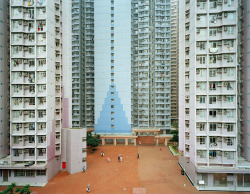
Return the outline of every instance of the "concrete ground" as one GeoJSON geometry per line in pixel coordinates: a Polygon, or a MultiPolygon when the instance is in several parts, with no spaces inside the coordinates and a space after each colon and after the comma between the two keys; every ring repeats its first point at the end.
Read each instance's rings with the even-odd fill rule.
{"type": "MultiPolygon", "coordinates": [[[[205,194],[210,193],[223,193],[220,192],[197,191],[195,187],[193,187],[187,178],[181,175],[180,168],[178,164],[178,157],[171,155],[169,150],[167,147],[149,146],[101,146],[92,154],[88,152],[87,160],[88,168],[86,173],[78,173],[71,175],[63,170],[55,176],[46,186],[41,188],[35,187],[31,188],[33,194],[74,194],[87,193],[86,190],[87,185],[90,184],[91,193],[96,194],[131,194],[134,190],[134,194],[145,193],[142,189],[146,189],[146,193],[155,194],[170,194],[172,193],[177,194],[200,193],[205,194]],[[118,154],[122,154],[123,158],[122,162],[117,162],[118,154]],[[103,157],[99,156],[103,150],[106,155],[103,157]],[[110,157],[111,161],[107,162],[106,156],[110,157]],[[137,153],[140,153],[140,160],[137,159],[137,153]],[[186,185],[184,188],[184,179],[186,185]]],[[[0,191],[4,189],[4,187],[0,187],[0,191]]],[[[225,194],[230,192],[222,192],[225,194]]]]}

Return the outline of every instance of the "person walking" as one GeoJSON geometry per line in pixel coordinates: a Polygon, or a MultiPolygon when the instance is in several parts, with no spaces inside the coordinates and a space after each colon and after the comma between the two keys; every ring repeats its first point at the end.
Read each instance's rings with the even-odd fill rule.
{"type": "Polygon", "coordinates": [[[102,158],[104,156],[104,152],[102,150],[101,154],[102,158]]]}
{"type": "Polygon", "coordinates": [[[139,152],[138,154],[137,152],[138,160],[140,157],[139,152]]]}
{"type": "Polygon", "coordinates": [[[83,166],[82,171],[82,173],[85,173],[86,169],[85,170],[85,166],[83,166]]]}
{"type": "Polygon", "coordinates": [[[89,192],[90,192],[90,184],[88,184],[86,191],[89,192]]]}
{"type": "Polygon", "coordinates": [[[110,162],[110,157],[107,157],[107,162],[110,162]]]}

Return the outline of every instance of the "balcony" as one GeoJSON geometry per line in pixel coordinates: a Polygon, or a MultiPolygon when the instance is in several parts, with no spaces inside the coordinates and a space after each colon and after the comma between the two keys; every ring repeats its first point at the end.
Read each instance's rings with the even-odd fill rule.
{"type": "Polygon", "coordinates": [[[223,25],[236,25],[236,17],[237,19],[236,11],[234,12],[224,12],[222,18],[223,25]]]}
{"type": "Polygon", "coordinates": [[[37,126],[37,135],[45,135],[46,133],[46,123],[41,122],[39,123],[38,121],[37,126]]]}
{"type": "Polygon", "coordinates": [[[10,4],[12,5],[10,6],[23,6],[23,0],[11,0],[10,4]]]}
{"type": "Polygon", "coordinates": [[[46,147],[46,136],[45,135],[43,136],[39,136],[41,135],[37,136],[37,147],[39,148],[43,147],[42,148],[46,147]]]}
{"type": "Polygon", "coordinates": [[[40,7],[36,9],[36,19],[41,20],[39,19],[44,19],[45,21],[46,17],[47,14],[46,13],[46,8],[44,7],[40,7]]]}
{"type": "Polygon", "coordinates": [[[37,95],[40,96],[45,96],[46,94],[46,85],[38,85],[38,90],[37,95]]]}
{"type": "Polygon", "coordinates": [[[38,45],[46,45],[46,34],[44,33],[39,34],[41,33],[37,34],[36,43],[38,45]]]}
{"type": "Polygon", "coordinates": [[[46,72],[38,72],[37,75],[37,83],[40,84],[45,84],[46,82],[46,72]]]}
{"type": "Polygon", "coordinates": [[[46,155],[47,156],[46,152],[46,148],[41,148],[43,149],[37,149],[37,160],[46,160],[47,159],[46,155]]]}
{"type": "Polygon", "coordinates": [[[38,23],[37,21],[36,30],[38,32],[46,32],[47,30],[46,21],[39,21],[38,23]]]}
{"type": "Polygon", "coordinates": [[[35,92],[35,86],[33,85],[24,85],[23,88],[23,96],[28,97],[29,96],[33,96],[35,92]]]}
{"type": "Polygon", "coordinates": [[[38,117],[37,121],[40,122],[46,122],[46,110],[39,110],[37,111],[38,117]]]}
{"type": "Polygon", "coordinates": [[[23,108],[26,109],[35,109],[35,98],[23,98],[23,104],[24,104],[23,108]]]}

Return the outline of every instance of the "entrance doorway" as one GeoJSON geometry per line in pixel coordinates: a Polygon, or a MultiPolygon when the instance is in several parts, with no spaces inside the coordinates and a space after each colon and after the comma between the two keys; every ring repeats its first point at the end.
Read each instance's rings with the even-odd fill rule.
{"type": "Polygon", "coordinates": [[[8,170],[3,170],[3,182],[8,182],[8,170]]]}

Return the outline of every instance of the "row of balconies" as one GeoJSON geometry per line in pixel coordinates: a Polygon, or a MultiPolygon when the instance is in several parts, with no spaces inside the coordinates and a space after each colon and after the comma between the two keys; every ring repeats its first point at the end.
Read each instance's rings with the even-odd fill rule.
{"type": "MultiPolygon", "coordinates": [[[[236,39],[237,35],[236,32],[231,32],[227,32],[228,28],[229,27],[225,26],[222,29],[221,27],[212,29],[210,27],[209,31],[208,28],[197,28],[196,33],[197,33],[196,38],[197,41],[207,41],[209,38],[209,41],[218,41],[222,39],[236,39]]],[[[236,31],[236,28],[234,28],[235,30],[236,31]]]]}
{"type": "Polygon", "coordinates": [[[198,1],[196,5],[197,7],[196,11],[199,13],[205,13],[208,11],[208,7],[211,14],[211,12],[215,12],[228,11],[235,11],[237,7],[237,5],[235,1],[219,0],[218,1],[210,2],[209,2],[210,4],[209,5],[207,1],[198,1]]]}
{"type": "Polygon", "coordinates": [[[12,123],[11,126],[12,131],[12,135],[33,135],[37,134],[38,135],[42,135],[46,134],[46,123],[44,122],[36,123],[36,124],[33,122],[29,122],[31,123],[12,123]]]}
{"type": "Polygon", "coordinates": [[[45,71],[47,68],[46,59],[37,59],[35,62],[35,59],[12,59],[11,62],[11,71],[26,71],[24,70],[33,71],[45,71]]]}
{"type": "Polygon", "coordinates": [[[211,68],[208,76],[207,74],[207,70],[205,69],[196,69],[196,80],[199,81],[234,81],[236,78],[236,72],[235,68],[224,68],[223,73],[222,72],[222,68],[218,69],[216,70],[218,71],[211,72],[211,68]]]}
{"type": "Polygon", "coordinates": [[[46,72],[40,71],[35,74],[36,73],[31,71],[25,72],[21,72],[23,71],[17,72],[13,71],[12,73],[11,71],[11,84],[29,84],[37,82],[35,83],[40,84],[45,84],[46,82],[46,72]]]}
{"type": "MultiPolygon", "coordinates": [[[[198,55],[201,54],[223,54],[221,53],[226,54],[234,53],[236,52],[236,48],[237,47],[233,46],[235,41],[234,40],[230,40],[231,45],[228,44],[229,40],[225,40],[223,44],[222,43],[221,41],[214,42],[210,42],[211,45],[212,44],[216,44],[216,46],[212,46],[208,47],[207,45],[210,43],[205,42],[197,42],[196,45],[196,52],[198,55]]],[[[190,47],[185,47],[188,48],[190,47]]]]}
{"type": "Polygon", "coordinates": [[[235,121],[236,117],[235,112],[237,112],[233,109],[214,109],[215,110],[210,109],[208,118],[207,117],[207,110],[205,109],[197,109],[196,112],[196,118],[198,122],[206,122],[209,118],[209,122],[226,122],[235,121]],[[212,114],[214,115],[211,115],[212,114]]]}
{"type": "Polygon", "coordinates": [[[46,110],[40,110],[34,111],[36,110],[13,110],[12,112],[12,116],[11,121],[14,122],[23,122],[21,121],[34,122],[36,120],[38,122],[45,122],[46,120],[46,110]],[[37,116],[37,120],[36,118],[37,116]]]}
{"type": "Polygon", "coordinates": [[[16,46],[12,46],[11,51],[11,57],[14,58],[36,58],[34,57],[41,58],[45,58],[47,53],[46,52],[46,46],[16,46]]]}
{"type": "Polygon", "coordinates": [[[32,7],[37,6],[35,7],[42,6],[46,6],[47,4],[47,0],[36,0],[38,1],[34,0],[11,0],[10,3],[11,6],[21,6],[28,7],[32,7]]]}
{"type": "Polygon", "coordinates": [[[208,103],[210,104],[205,103],[209,100],[208,99],[206,96],[202,96],[204,98],[201,99],[205,101],[201,102],[200,100],[201,100],[200,98],[201,96],[197,96],[196,99],[197,103],[196,104],[197,108],[207,108],[205,107],[212,108],[235,108],[235,104],[236,98],[234,96],[223,96],[219,95],[217,96],[213,96],[215,101],[211,102],[208,103]],[[230,98],[230,101],[228,101],[228,97],[230,98]],[[232,97],[232,101],[231,99],[232,97]]]}
{"type": "Polygon", "coordinates": [[[202,163],[219,164],[235,164],[235,152],[233,151],[227,151],[215,150],[208,152],[204,150],[197,150],[196,155],[197,153],[197,157],[196,162],[198,163],[202,163]],[[206,153],[201,153],[204,152],[206,153]]]}
{"type": "Polygon", "coordinates": [[[22,19],[27,20],[42,19],[46,19],[46,7],[37,7],[35,10],[36,14],[34,14],[34,8],[18,7],[12,7],[11,12],[11,19],[22,19]]]}
{"type": "Polygon", "coordinates": [[[33,148],[28,148],[24,149],[13,149],[12,152],[13,153],[12,157],[12,161],[21,161],[38,160],[46,160],[47,158],[46,152],[46,148],[37,148],[35,153],[35,149],[33,148]]]}
{"type": "Polygon", "coordinates": [[[20,148],[27,147],[46,147],[46,136],[44,135],[36,135],[38,136],[32,135],[26,135],[24,136],[12,136],[12,146],[10,147],[14,148],[18,148],[22,147],[20,148]]]}
{"type": "Polygon", "coordinates": [[[46,97],[37,97],[36,101],[35,102],[35,98],[16,98],[12,97],[11,100],[11,109],[33,109],[38,108],[39,110],[39,108],[43,109],[46,108],[46,97]]]}
{"type": "Polygon", "coordinates": [[[35,22],[35,21],[18,20],[12,20],[11,31],[12,32],[46,32],[47,30],[46,22],[45,20],[43,21],[39,21],[41,20],[35,22]]]}
{"type": "MultiPolygon", "coordinates": [[[[224,94],[231,95],[235,94],[236,90],[236,85],[235,81],[221,82],[221,81],[219,82],[209,82],[209,84],[207,87],[207,82],[197,82],[196,87],[196,91],[197,95],[202,95],[207,94],[207,90],[209,90],[209,94],[212,95],[217,95],[224,94]]],[[[185,83],[189,83],[188,80],[186,80],[187,82],[185,83]]]]}

